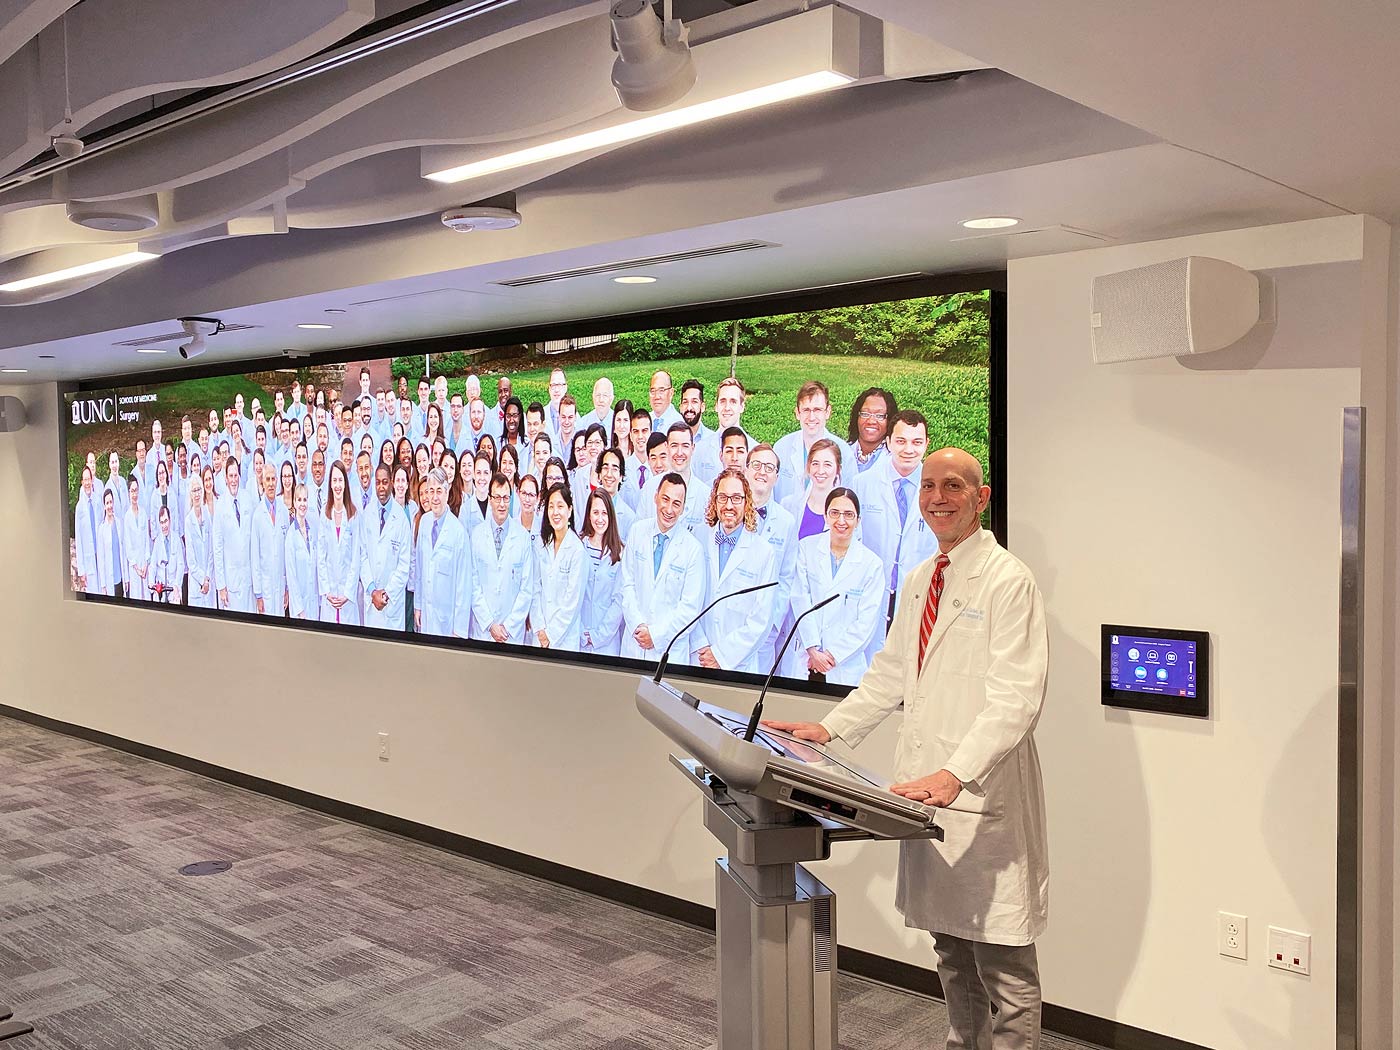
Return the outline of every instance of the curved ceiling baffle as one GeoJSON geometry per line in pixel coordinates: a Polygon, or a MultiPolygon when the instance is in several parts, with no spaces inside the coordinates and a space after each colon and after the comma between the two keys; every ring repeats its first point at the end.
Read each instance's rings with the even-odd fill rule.
{"type": "MultiPolygon", "coordinates": [[[[58,269],[43,260],[48,252],[84,244],[89,258],[128,252],[138,245],[66,223],[64,199],[111,202],[116,209],[153,195],[159,200],[160,224],[138,247],[165,252],[224,237],[286,231],[284,200],[306,184],[293,170],[289,147],[359,109],[440,70],[448,70],[510,42],[590,17],[606,43],[606,2],[579,5],[562,0],[477,4],[481,16],[409,42],[190,122],[159,132],[0,194],[0,285],[33,272],[58,269]],[[15,212],[48,206],[43,223],[30,220],[16,229],[15,212]]],[[[26,305],[76,293],[115,276],[110,271],[26,292],[0,295],[0,305],[26,305]]],[[[391,133],[399,114],[390,111],[378,127],[364,129],[368,145],[356,143],[360,150],[376,150],[375,140],[391,133]]],[[[457,96],[437,99],[433,111],[467,115],[457,96]]]]}
{"type": "MultiPolygon", "coordinates": [[[[583,4],[551,0],[518,0],[483,11],[481,16],[355,61],[75,163],[62,171],[0,194],[0,291],[11,281],[88,260],[111,259],[138,250],[160,255],[214,240],[306,228],[342,228],[392,222],[524,186],[617,147],[612,145],[444,187],[422,177],[436,170],[571,134],[615,126],[635,116],[619,106],[607,76],[612,59],[606,0],[583,4]],[[136,239],[97,232],[69,223],[67,201],[121,213],[155,213],[159,224],[136,239]]],[[[677,106],[703,102],[782,79],[787,70],[831,64],[844,54],[852,82],[885,79],[878,52],[881,23],[833,6],[811,8],[783,1],[753,5],[752,28],[732,12],[694,22],[694,51],[702,82],[677,106]]],[[[27,305],[71,295],[116,276],[115,269],[0,295],[0,305],[27,305]]],[[[947,49],[933,49],[918,71],[943,72],[949,59],[947,49]]]]}

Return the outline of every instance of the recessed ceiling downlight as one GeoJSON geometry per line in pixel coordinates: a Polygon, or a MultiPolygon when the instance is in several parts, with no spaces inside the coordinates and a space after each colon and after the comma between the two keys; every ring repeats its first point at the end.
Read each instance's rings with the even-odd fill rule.
{"type": "Polygon", "coordinates": [[[990,216],[965,220],[960,224],[965,228],[978,230],[1001,229],[1011,227],[1019,224],[1021,219],[1007,216],[990,216]]]}
{"type": "Polygon", "coordinates": [[[302,323],[297,325],[297,328],[305,330],[332,330],[334,326],[328,323],[302,323]]]}
{"type": "Polygon", "coordinates": [[[645,275],[624,275],[611,278],[614,283],[626,285],[640,285],[656,283],[657,278],[645,275]]]}

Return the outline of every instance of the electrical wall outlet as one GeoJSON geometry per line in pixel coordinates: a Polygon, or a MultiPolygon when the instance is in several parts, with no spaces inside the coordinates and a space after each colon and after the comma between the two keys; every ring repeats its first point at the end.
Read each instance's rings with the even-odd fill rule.
{"type": "Polygon", "coordinates": [[[1311,938],[1309,934],[1270,926],[1268,933],[1268,966],[1304,975],[1310,975],[1311,938]]]}
{"type": "Polygon", "coordinates": [[[390,740],[388,732],[382,732],[378,733],[379,746],[378,755],[379,760],[386,762],[390,760],[390,740]]]}
{"type": "Polygon", "coordinates": [[[1247,959],[1248,951],[1248,921],[1246,916],[1220,911],[1218,915],[1218,951],[1220,955],[1243,960],[1247,959]]]}

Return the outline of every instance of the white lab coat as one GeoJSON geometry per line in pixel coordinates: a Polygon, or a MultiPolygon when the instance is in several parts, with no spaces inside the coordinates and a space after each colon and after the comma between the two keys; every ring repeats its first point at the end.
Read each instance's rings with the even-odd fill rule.
{"type": "Polygon", "coordinates": [[[362,557],[361,580],[364,597],[364,626],[403,631],[405,622],[407,586],[411,564],[412,542],[411,529],[403,510],[392,498],[382,508],[376,497],[367,514],[355,519],[362,522],[362,557]],[[382,611],[375,608],[370,596],[374,590],[385,590],[388,596],[388,603],[382,611]],[[381,509],[384,513],[384,525],[380,524],[381,509]]]}
{"type": "MultiPolygon", "coordinates": [[[[623,503],[639,517],[648,516],[640,510],[641,493],[653,474],[647,462],[646,456],[627,458],[625,475],[622,479],[619,494],[619,502],[623,503]]],[[[648,513],[654,514],[654,504],[648,513]]]]}
{"type": "Polygon", "coordinates": [[[534,545],[536,564],[536,583],[531,611],[531,644],[538,644],[536,632],[546,630],[551,649],[577,651],[580,644],[582,598],[587,574],[586,563],[588,559],[581,540],[572,530],[565,529],[564,539],[556,551],[553,541],[536,541],[534,545]]]}
{"type": "Polygon", "coordinates": [[[212,514],[206,505],[202,510],[200,519],[196,520],[192,509],[187,513],[184,528],[185,561],[188,577],[186,604],[193,607],[214,608],[217,604],[217,595],[213,577],[212,514]],[[209,585],[208,593],[201,593],[201,588],[206,581],[209,585]]]}
{"type": "Polygon", "coordinates": [[[169,535],[160,533],[151,542],[146,583],[152,601],[163,601],[173,605],[182,603],[182,578],[184,574],[183,549],[182,541],[172,530],[169,535]],[[157,585],[162,585],[169,589],[163,598],[157,595],[155,589],[157,585]]]}
{"type": "Polygon", "coordinates": [[[785,634],[781,627],[789,617],[791,591],[796,578],[797,538],[797,524],[792,515],[776,502],[770,499],[766,516],[760,518],[758,534],[773,548],[776,560],[779,585],[773,592],[773,625],[760,646],[759,662],[763,672],[767,672],[774,662],[777,648],[785,634]]]}
{"type": "Polygon", "coordinates": [[[486,514],[482,512],[473,491],[464,498],[460,508],[459,520],[469,537],[474,533],[475,529],[489,517],[489,501],[486,514]]]}
{"type": "Polygon", "coordinates": [[[234,500],[226,494],[219,502],[213,521],[213,552],[215,591],[227,590],[227,603],[222,607],[231,611],[253,612],[253,582],[251,552],[254,515],[245,508],[240,499],[238,509],[241,519],[235,513],[234,500]]]}
{"type": "Polygon", "coordinates": [[[698,433],[693,433],[693,444],[691,467],[693,474],[701,479],[709,487],[722,469],[720,434],[701,423],[698,433]]]}
{"type": "Polygon", "coordinates": [[[317,519],[318,535],[316,545],[318,591],[321,597],[320,618],[322,622],[359,626],[360,614],[358,599],[361,561],[360,535],[363,519],[362,515],[343,519],[338,529],[333,519],[323,516],[317,519]],[[349,601],[338,610],[326,599],[331,595],[348,597],[349,601]]]}
{"type": "Polygon", "coordinates": [[[126,582],[125,597],[145,600],[150,597],[145,581],[138,575],[137,568],[146,569],[150,546],[144,509],[133,511],[128,504],[122,518],[122,551],[125,561],[123,573],[126,582]]]}
{"type": "MultiPolygon", "coordinates": [[[[803,440],[803,433],[800,429],[782,436],[774,445],[774,450],[779,459],[779,474],[772,497],[782,502],[795,493],[806,491],[807,447],[803,440]]],[[[835,441],[841,452],[841,465],[840,478],[835,485],[848,485],[857,473],[854,461],[854,456],[846,442],[828,430],[824,430],[814,441],[824,438],[835,441]]]]}
{"type": "Polygon", "coordinates": [[[703,609],[705,586],[704,556],[698,540],[679,522],[671,529],[659,571],[654,571],[654,538],[659,530],[654,513],[650,518],[639,520],[627,537],[622,564],[622,586],[623,632],[620,656],[656,662],[675,639],[671,657],[677,663],[687,661],[690,653],[688,637],[676,635],[703,609]],[[647,624],[654,644],[651,650],[643,650],[632,636],[640,624],[647,624]]]}
{"type": "Polygon", "coordinates": [[[288,609],[292,619],[315,620],[319,618],[320,598],[317,586],[317,531],[313,520],[308,518],[306,534],[302,533],[293,522],[289,525],[284,538],[284,562],[288,595],[288,609]]]}
{"type": "Polygon", "coordinates": [[[923,669],[916,668],[919,627],[935,565],[931,557],[908,575],[888,640],[855,691],[821,721],[828,731],[854,747],[882,720],[904,704],[894,778],[897,783],[946,769],[965,784],[953,807],[937,813],[946,840],[902,843],[896,904],[909,926],[988,943],[1021,945],[1033,942],[1045,929],[1048,906],[1048,858],[1043,787],[1033,732],[1044,702],[1048,641],[1042,597],[1028,568],[999,545],[991,533],[983,529],[954,548],[923,669]]]}
{"type": "Polygon", "coordinates": [[[445,510],[440,520],[426,514],[419,526],[417,544],[417,577],[415,581],[415,616],[421,613],[421,633],[452,637],[466,638],[470,636],[471,612],[475,574],[470,539],[461,523],[450,511],[445,510]],[[436,520],[442,521],[436,545],[431,534],[436,520]]]}
{"type": "Polygon", "coordinates": [[[622,617],[621,600],[621,559],[616,564],[605,551],[600,557],[585,543],[585,566],[587,574],[580,613],[581,630],[579,652],[615,656],[620,654],[622,617]]]}
{"type": "MultiPolygon", "coordinates": [[[[773,594],[777,587],[720,603],[710,610],[692,632],[690,643],[693,664],[699,665],[698,651],[708,645],[722,670],[766,674],[769,665],[762,663],[762,644],[771,630],[774,618],[773,594]]],[[[716,541],[718,526],[696,536],[704,548],[707,582],[705,602],[712,602],[721,595],[777,580],[778,562],[774,548],[756,531],[751,532],[741,524],[738,539],[722,572],[720,568],[719,545],[716,541]]]]}
{"type": "Polygon", "coordinates": [[[865,648],[884,621],[888,596],[882,585],[882,567],[878,558],[857,540],[852,541],[834,576],[831,569],[831,533],[820,533],[798,542],[797,575],[790,600],[794,619],[833,593],[843,596],[800,622],[792,650],[804,670],[807,666],[805,650],[816,645],[831,653],[838,664],[825,674],[828,684],[856,685],[869,664],[865,648]]]}
{"type": "Polygon", "coordinates": [[[887,593],[895,589],[913,568],[938,552],[938,541],[920,513],[918,502],[919,472],[912,473],[907,516],[901,528],[898,504],[895,492],[895,473],[892,460],[887,456],[857,476],[853,489],[861,501],[860,538],[863,543],[880,557],[884,566],[887,593]]]}
{"type": "Polygon", "coordinates": [[[98,590],[97,565],[97,533],[104,514],[99,490],[94,486],[92,497],[80,491],[74,514],[74,538],[77,575],[87,578],[87,588],[94,592],[98,590]]]}
{"type": "Polygon", "coordinates": [[[114,596],[116,586],[123,582],[125,571],[125,557],[122,547],[122,526],[119,520],[108,521],[104,518],[98,521],[96,540],[96,578],[89,581],[89,589],[114,596]]]}
{"type": "Polygon", "coordinates": [[[279,617],[285,614],[284,596],[286,587],[285,570],[285,532],[289,523],[285,506],[276,499],[270,513],[266,501],[259,499],[252,509],[254,520],[250,552],[255,601],[258,595],[263,599],[265,615],[279,617]]]}
{"type": "Polygon", "coordinates": [[[534,599],[536,565],[533,550],[539,539],[509,516],[504,526],[500,556],[496,554],[494,538],[495,520],[490,518],[471,533],[474,567],[476,571],[475,592],[473,596],[471,638],[492,642],[489,627],[500,622],[507,631],[508,643],[525,644],[525,623],[534,599]]]}

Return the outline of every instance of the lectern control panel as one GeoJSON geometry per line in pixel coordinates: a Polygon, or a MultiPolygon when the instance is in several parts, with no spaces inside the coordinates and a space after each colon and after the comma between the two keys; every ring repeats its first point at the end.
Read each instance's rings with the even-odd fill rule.
{"type": "Polygon", "coordinates": [[[641,714],[729,786],[839,824],[883,838],[927,837],[934,825],[935,810],[887,791],[890,782],[850,763],[823,747],[771,729],[761,728],[751,743],[742,739],[748,718],[644,677],[637,691],[637,705],[641,714]]]}

